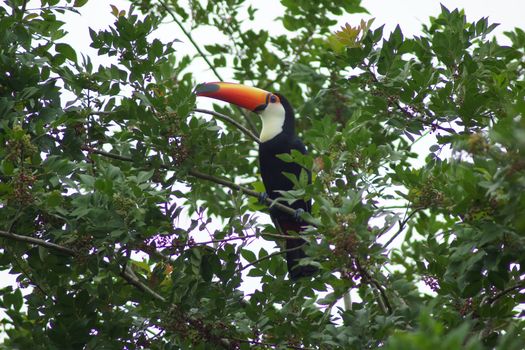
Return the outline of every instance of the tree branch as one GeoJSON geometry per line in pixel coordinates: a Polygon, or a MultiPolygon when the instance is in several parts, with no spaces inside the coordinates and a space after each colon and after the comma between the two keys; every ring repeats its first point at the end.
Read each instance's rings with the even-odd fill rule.
{"type": "MultiPolygon", "coordinates": [[[[260,194],[259,192],[243,187],[230,181],[197,171],[198,170],[190,169],[189,174],[195,177],[210,181],[227,187],[236,190],[240,191],[247,195],[257,198],[259,198],[260,194]]],[[[269,198],[265,198],[265,203],[271,207],[274,207],[283,212],[290,215],[295,215],[296,211],[292,208],[277,202],[269,198]]],[[[301,219],[306,223],[315,227],[319,227],[319,223],[317,220],[306,217],[303,212],[301,219]]]]}
{"type": "Polygon", "coordinates": [[[3,237],[14,240],[27,243],[41,246],[50,249],[60,252],[67,255],[74,256],[76,252],[72,249],[53,243],[32,237],[20,235],[5,231],[0,230],[0,236],[3,237]]]}
{"type": "MultiPolygon", "coordinates": [[[[32,237],[20,235],[5,231],[0,230],[0,236],[10,239],[39,246],[62,253],[69,256],[76,256],[76,251],[72,249],[53,243],[45,241],[44,240],[32,237]]],[[[138,279],[131,269],[127,266],[125,270],[120,273],[120,274],[124,279],[137,288],[148,294],[158,300],[162,302],[166,302],[166,299],[158,294],[152,290],[138,279]]]]}
{"type": "Polygon", "coordinates": [[[157,293],[148,286],[139,280],[139,279],[130,267],[126,265],[125,269],[122,270],[120,274],[128,283],[132,285],[136,288],[149,295],[155,299],[163,303],[167,303],[167,299],[157,293]]]}
{"type": "Polygon", "coordinates": [[[204,110],[206,109],[201,109],[195,108],[194,111],[195,112],[207,114],[214,116],[235,126],[239,129],[247,136],[253,140],[258,143],[260,143],[260,141],[258,137],[250,130],[232,118],[223,114],[214,111],[204,110]]]}
{"type": "MultiPolygon", "coordinates": [[[[45,241],[44,240],[32,237],[20,235],[5,231],[0,230],[0,236],[10,239],[39,246],[53,250],[71,256],[75,256],[76,254],[75,250],[53,243],[45,241]]],[[[139,280],[131,269],[127,266],[125,270],[120,273],[123,278],[138,289],[148,294],[154,298],[162,302],[166,302],[166,299],[155,292],[150,288],[139,280]]]]}
{"type": "MultiPolygon", "coordinates": [[[[234,190],[240,191],[247,195],[257,198],[259,198],[260,194],[259,192],[244,187],[225,179],[206,174],[194,169],[190,169],[187,173],[191,176],[219,184],[234,190]]],[[[109,152],[103,151],[87,146],[83,146],[82,149],[86,151],[104,156],[110,158],[122,161],[133,162],[132,158],[109,152]]],[[[296,211],[292,208],[266,197],[265,202],[269,207],[273,207],[289,215],[295,215],[296,211]]],[[[306,223],[317,228],[319,226],[319,222],[311,217],[307,217],[305,212],[300,218],[306,223]]],[[[161,164],[161,168],[168,170],[174,170],[165,164],[161,164]]]]}
{"type": "MultiPolygon", "coordinates": [[[[70,256],[76,256],[76,251],[72,249],[36,238],[20,235],[5,231],[0,230],[0,236],[6,238],[47,248],[70,256]]],[[[156,292],[140,280],[129,266],[127,266],[120,271],[119,275],[131,285],[137,289],[150,296],[154,299],[163,303],[168,303],[167,299],[156,292]]],[[[230,343],[227,338],[217,338],[217,341],[224,347],[231,348],[230,343]]],[[[191,317],[187,317],[188,321],[194,324],[197,320],[191,317]]]]}

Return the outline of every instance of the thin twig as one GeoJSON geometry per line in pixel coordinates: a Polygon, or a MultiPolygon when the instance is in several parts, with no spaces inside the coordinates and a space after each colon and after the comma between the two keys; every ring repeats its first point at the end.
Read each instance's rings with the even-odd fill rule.
{"type": "Polygon", "coordinates": [[[278,234],[268,233],[262,233],[259,235],[264,236],[268,236],[278,238],[291,239],[289,238],[294,236],[290,235],[278,234]]]}
{"type": "MultiPolygon", "coordinates": [[[[29,271],[28,272],[19,260],[18,256],[15,255],[10,252],[9,253],[11,256],[13,261],[17,266],[25,277],[29,280],[31,284],[37,288],[41,293],[47,297],[49,295],[43,288],[40,284],[36,282],[35,278],[32,277],[29,271]]],[[[3,251],[6,251],[5,247],[3,251]]]]}
{"type": "MultiPolygon", "coordinates": [[[[259,144],[260,140],[256,135],[256,134],[234,119],[224,114],[217,112],[204,109],[197,108],[192,111],[194,112],[212,115],[223,121],[230,123],[236,127],[247,136],[259,144]]],[[[115,112],[107,111],[92,111],[88,114],[93,115],[104,115],[104,116],[113,114],[115,112]]]]}
{"type": "MultiPolygon", "coordinates": [[[[420,122],[425,125],[429,126],[432,128],[438,129],[448,133],[450,133],[450,129],[445,128],[440,126],[437,122],[429,121],[422,117],[419,117],[412,113],[404,107],[403,107],[398,99],[393,100],[387,99],[387,103],[390,105],[393,103],[397,109],[401,112],[407,117],[412,120],[416,120],[420,122]]],[[[376,84],[380,82],[376,75],[369,66],[367,70],[371,75],[373,80],[376,84]]],[[[430,116],[433,117],[435,120],[435,116],[430,116]]]]}
{"type": "MultiPolygon", "coordinates": [[[[340,299],[336,298],[329,304],[328,304],[323,313],[323,316],[321,317],[322,323],[325,323],[330,319],[331,315],[331,311],[335,305],[340,299]]],[[[348,289],[344,294],[349,293],[348,289]]],[[[346,311],[346,308],[345,309],[346,311]]]]}
{"type": "Polygon", "coordinates": [[[139,251],[144,253],[155,258],[164,262],[165,263],[172,265],[174,263],[174,259],[173,261],[170,256],[168,256],[152,247],[148,245],[143,245],[141,246],[135,247],[131,247],[132,250],[139,251]]]}
{"type": "MultiPolygon", "coordinates": [[[[233,341],[241,343],[245,343],[260,346],[265,346],[263,347],[274,349],[279,348],[280,345],[283,346],[280,344],[276,344],[257,341],[255,340],[246,340],[234,338],[228,338],[233,341]]],[[[301,346],[297,346],[289,344],[286,344],[286,349],[293,349],[308,350],[313,349],[313,348],[301,346]]]]}
{"type": "Polygon", "coordinates": [[[28,0],[24,0],[22,5],[21,8],[21,18],[22,18],[26,10],[26,8],[28,0]]]}
{"type": "MultiPolygon", "coordinates": [[[[119,274],[130,284],[144,293],[149,295],[155,299],[163,303],[168,303],[167,299],[162,296],[156,292],[148,286],[142,282],[140,280],[129,266],[126,266],[126,269],[119,274]]],[[[230,345],[228,340],[224,338],[219,338],[215,339],[223,346],[230,349],[230,345]]],[[[194,325],[202,323],[195,319],[190,316],[186,316],[189,323],[193,325],[196,329],[200,329],[194,325]]]]}
{"type": "Polygon", "coordinates": [[[267,90],[273,83],[278,82],[287,74],[288,74],[290,70],[299,59],[301,54],[306,46],[313,38],[313,33],[315,32],[315,28],[309,28],[306,32],[304,38],[299,46],[296,47],[294,58],[290,62],[290,63],[286,68],[282,68],[278,74],[274,79],[269,81],[262,89],[267,90]]]}
{"type": "Polygon", "coordinates": [[[392,314],[393,311],[391,305],[384,289],[369,273],[360,263],[356,257],[355,262],[357,267],[360,273],[368,283],[372,285],[380,293],[380,297],[378,298],[379,304],[382,310],[386,314],[392,314]]]}
{"type": "MultiPolygon", "coordinates": [[[[199,54],[205,61],[219,81],[225,81],[222,77],[218,72],[215,67],[208,59],[206,55],[192,37],[191,33],[186,30],[175,14],[162,0],[158,0],[161,5],[171,17],[176,24],[177,24],[184,34],[190,41],[199,54]]],[[[256,129],[255,126],[245,111],[241,108],[240,110],[247,122],[253,133],[256,129]]]]}
{"type": "Polygon", "coordinates": [[[258,143],[260,143],[260,139],[250,130],[232,118],[223,114],[213,111],[202,109],[195,108],[194,112],[202,113],[212,115],[235,126],[242,131],[245,135],[249,137],[253,140],[258,143]]]}
{"type": "Polygon", "coordinates": [[[511,292],[515,290],[525,289],[525,280],[524,280],[519,283],[511,287],[505,289],[487,300],[486,304],[490,305],[497,301],[498,299],[511,292]]]}
{"type": "Polygon", "coordinates": [[[201,242],[187,243],[184,245],[189,246],[195,246],[213,244],[225,243],[230,241],[239,240],[244,240],[257,237],[256,235],[245,235],[247,236],[231,237],[223,239],[212,240],[201,242]]]}
{"type": "Polygon", "coordinates": [[[161,0],[158,1],[161,5],[171,17],[176,24],[177,24],[184,34],[189,40],[201,57],[202,57],[213,72],[216,77],[221,81],[223,81],[223,79],[217,71],[212,63],[208,59],[205,54],[194,40],[191,34],[186,30],[173,11],[161,0]]]}
{"type": "Polygon", "coordinates": [[[351,292],[351,288],[348,288],[348,289],[343,295],[344,310],[347,311],[353,310],[352,309],[352,305],[351,292]]]}
{"type": "MultiPolygon", "coordinates": [[[[237,272],[240,272],[246,269],[251,266],[253,266],[257,264],[262,261],[266,260],[274,256],[280,255],[289,252],[301,249],[303,248],[304,244],[297,247],[292,248],[279,251],[273,253],[265,256],[254,261],[240,268],[237,272]]],[[[295,238],[292,236],[287,237],[290,239],[295,238]]]]}
{"type": "Polygon", "coordinates": [[[203,242],[196,242],[192,244],[185,244],[188,245],[203,245],[220,243],[224,243],[229,241],[238,240],[243,240],[251,238],[256,238],[260,236],[268,236],[278,238],[288,239],[294,236],[278,234],[266,233],[261,233],[259,234],[255,234],[242,236],[234,237],[230,237],[222,239],[212,240],[207,241],[203,242]]]}
{"type": "Polygon", "coordinates": [[[421,208],[417,208],[409,214],[404,220],[400,222],[400,226],[398,230],[383,246],[383,248],[385,248],[389,245],[401,234],[405,227],[408,222],[412,217],[414,215],[419,211],[421,210],[421,208]]]}

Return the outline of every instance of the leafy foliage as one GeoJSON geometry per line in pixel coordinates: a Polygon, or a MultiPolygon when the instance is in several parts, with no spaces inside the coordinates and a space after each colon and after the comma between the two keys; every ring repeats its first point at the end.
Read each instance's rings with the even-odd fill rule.
{"type": "Polygon", "coordinates": [[[384,36],[383,27],[371,28],[371,20],[331,33],[335,15],[365,11],[358,1],[281,1],[282,11],[273,24],[285,35],[252,26],[258,9],[240,0],[193,2],[187,8],[175,2],[136,0],[128,11],[108,6],[116,21],[105,31],[90,30],[91,46],[111,64],[95,66],[90,58],[63,41],[66,34],[58,15],[82,7],[86,1],[41,0],[39,8],[26,8],[26,1],[17,0],[0,7],[0,268],[16,276],[19,288],[6,287],[0,290],[0,306],[5,313],[3,349],[205,349],[209,348],[432,349],[520,349],[525,341],[523,315],[525,215],[525,105],[524,64],[525,34],[520,28],[506,34],[512,45],[502,46],[489,34],[497,27],[484,18],[470,24],[462,11],[444,9],[423,28],[421,37],[405,38],[400,27],[384,36]],[[312,184],[300,177],[284,197],[314,199],[308,238],[313,242],[308,253],[322,267],[319,276],[292,284],[287,278],[283,255],[253,246],[254,238],[270,246],[281,239],[270,225],[260,224],[254,212],[267,210],[253,195],[261,191],[254,143],[236,124],[256,131],[253,117],[229,106],[215,106],[217,120],[195,112],[194,85],[201,80],[193,69],[193,61],[203,59],[219,81],[232,72],[232,80],[282,93],[297,107],[297,128],[311,152],[307,155],[296,153],[281,156],[315,170],[312,184]],[[212,29],[225,37],[227,44],[195,42],[191,33],[212,29]],[[182,37],[166,43],[151,35],[164,25],[180,28],[182,37]],[[194,45],[196,56],[176,52],[177,45],[194,45]],[[250,276],[261,281],[252,293],[244,292],[250,276]],[[344,309],[338,302],[351,292],[352,300],[344,309]]]}

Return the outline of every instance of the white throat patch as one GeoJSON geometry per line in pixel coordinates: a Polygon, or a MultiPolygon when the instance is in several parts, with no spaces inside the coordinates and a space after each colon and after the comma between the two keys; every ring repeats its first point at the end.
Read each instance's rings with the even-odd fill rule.
{"type": "Polygon", "coordinates": [[[262,122],[262,129],[259,137],[261,142],[265,142],[270,140],[282,132],[285,120],[285,111],[283,106],[279,103],[269,103],[265,109],[260,113],[260,115],[262,122]]]}

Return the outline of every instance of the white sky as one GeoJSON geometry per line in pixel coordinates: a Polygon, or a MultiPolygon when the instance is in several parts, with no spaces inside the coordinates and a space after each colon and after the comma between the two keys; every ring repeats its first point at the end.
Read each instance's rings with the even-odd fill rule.
{"type": "MultiPolygon", "coordinates": [[[[440,3],[444,4],[449,10],[456,8],[464,8],[469,20],[474,20],[488,16],[490,22],[502,23],[494,32],[499,38],[503,38],[502,33],[515,27],[525,27],[525,0],[440,0],[363,0],[362,5],[369,11],[371,15],[357,14],[342,16],[338,24],[351,23],[357,23],[362,19],[375,18],[373,28],[385,24],[385,33],[390,32],[399,23],[405,36],[416,35],[420,33],[421,24],[428,23],[429,16],[437,16],[440,12],[440,3]]],[[[90,39],[88,32],[88,26],[95,30],[104,29],[113,23],[115,17],[111,14],[110,3],[121,9],[128,9],[130,4],[123,0],[106,1],[102,0],[90,0],[81,10],[82,16],[71,14],[66,19],[67,24],[66,28],[70,35],[64,39],[77,49],[92,56],[96,56],[96,51],[89,47],[90,39]]],[[[283,8],[278,0],[248,1],[261,9],[256,14],[256,19],[254,26],[258,28],[265,28],[271,32],[279,31],[280,26],[268,26],[274,19],[282,14],[283,8]]],[[[163,27],[156,36],[166,42],[176,38],[184,41],[175,46],[179,53],[195,52],[188,40],[182,34],[175,23],[163,27]]],[[[215,31],[205,30],[200,30],[193,34],[196,41],[202,46],[222,41],[223,37],[215,31]]],[[[217,80],[203,64],[200,76],[195,74],[196,78],[202,77],[201,81],[217,80]]],[[[233,75],[222,68],[221,73],[227,79],[233,75]]]]}
{"type": "MultiPolygon", "coordinates": [[[[343,24],[347,22],[351,24],[357,23],[362,19],[375,18],[373,28],[385,24],[385,33],[391,32],[398,23],[405,36],[419,35],[422,23],[428,23],[428,16],[437,16],[440,12],[440,3],[444,4],[450,11],[456,8],[464,8],[469,21],[488,16],[490,23],[494,22],[502,24],[493,32],[502,43],[509,43],[501,34],[515,27],[525,28],[525,0],[463,0],[443,0],[439,1],[431,0],[363,0],[362,5],[369,11],[371,15],[357,14],[340,17],[339,24],[343,24]]],[[[90,39],[88,31],[89,27],[95,30],[107,29],[114,21],[110,6],[111,3],[119,8],[127,10],[130,4],[122,0],[107,1],[103,0],[90,0],[80,11],[83,15],[69,14],[64,17],[66,23],[66,29],[70,34],[63,40],[74,47],[78,51],[90,56],[95,64],[107,64],[107,60],[103,57],[97,57],[96,51],[89,47],[90,39]]],[[[273,28],[271,32],[281,26],[270,26],[274,18],[282,14],[282,7],[278,0],[250,1],[257,7],[264,5],[256,14],[257,18],[255,26],[262,28],[273,28]]],[[[192,46],[174,23],[165,26],[155,36],[166,42],[170,41],[176,38],[183,41],[174,46],[179,53],[196,53],[192,46]]],[[[202,30],[194,34],[194,38],[201,46],[222,41],[223,37],[214,36],[214,31],[202,30]]],[[[201,81],[217,80],[200,59],[196,61],[194,68],[195,78],[201,81]]],[[[16,286],[13,276],[0,273],[0,287],[7,285],[16,286]]],[[[211,102],[199,100],[199,108],[210,108],[211,102]]],[[[220,73],[227,79],[233,75],[223,68],[220,73]]],[[[30,1],[29,8],[36,3],[30,1]]]]}

